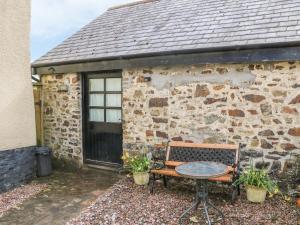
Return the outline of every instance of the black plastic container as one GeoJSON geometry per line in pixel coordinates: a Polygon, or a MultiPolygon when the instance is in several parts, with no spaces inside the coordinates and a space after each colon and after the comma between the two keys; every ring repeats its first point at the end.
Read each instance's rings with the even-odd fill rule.
{"type": "Polygon", "coordinates": [[[51,154],[51,152],[49,148],[45,147],[38,147],[36,151],[37,167],[37,175],[38,177],[42,177],[47,176],[52,174],[51,154]]]}

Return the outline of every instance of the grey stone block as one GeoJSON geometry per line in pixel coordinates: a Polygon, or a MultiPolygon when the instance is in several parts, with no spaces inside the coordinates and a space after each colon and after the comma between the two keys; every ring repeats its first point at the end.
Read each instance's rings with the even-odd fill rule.
{"type": "Polygon", "coordinates": [[[12,188],[18,186],[23,183],[30,181],[33,178],[35,170],[35,153],[36,147],[24,147],[26,148],[14,149],[10,150],[0,151],[0,193],[7,191],[12,188]]]}

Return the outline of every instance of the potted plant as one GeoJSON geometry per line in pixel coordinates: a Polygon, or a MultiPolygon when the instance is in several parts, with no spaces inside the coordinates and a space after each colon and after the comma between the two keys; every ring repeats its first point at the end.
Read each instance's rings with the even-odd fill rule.
{"type": "Polygon", "coordinates": [[[149,183],[149,179],[150,159],[144,154],[139,154],[131,156],[130,156],[128,152],[126,152],[123,156],[122,158],[124,162],[126,168],[130,170],[133,175],[134,180],[137,185],[145,185],[149,183]]]}
{"type": "Polygon", "coordinates": [[[270,178],[265,170],[255,169],[253,165],[251,167],[243,172],[239,178],[235,183],[235,185],[243,184],[246,188],[247,197],[248,201],[257,203],[261,203],[265,201],[266,196],[267,192],[271,193],[278,192],[278,189],[276,183],[270,178]]]}

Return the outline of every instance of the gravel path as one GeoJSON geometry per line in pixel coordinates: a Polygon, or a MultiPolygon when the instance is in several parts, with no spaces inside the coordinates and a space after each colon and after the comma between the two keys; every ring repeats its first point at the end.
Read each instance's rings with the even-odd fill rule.
{"type": "MultiPolygon", "coordinates": [[[[150,195],[147,188],[134,185],[130,179],[124,179],[115,185],[105,194],[98,198],[98,200],[78,217],[70,221],[67,225],[161,225],[174,225],[178,224],[178,218],[185,209],[190,206],[194,194],[185,187],[172,185],[172,188],[165,189],[158,183],[154,194],[150,195]]],[[[211,194],[212,202],[223,211],[226,217],[226,225],[296,225],[299,214],[299,210],[294,205],[287,203],[279,198],[268,199],[264,204],[254,204],[247,202],[244,195],[233,205],[228,202],[228,196],[220,194],[211,194]]],[[[200,215],[192,215],[197,217],[199,223],[193,223],[189,221],[185,224],[207,224],[201,219],[200,215]]]]}
{"type": "Polygon", "coordinates": [[[44,189],[46,188],[46,184],[27,184],[29,185],[24,185],[7,192],[0,194],[0,217],[2,217],[9,209],[14,208],[15,208],[24,201],[30,198],[31,197],[36,195],[44,189]]]}

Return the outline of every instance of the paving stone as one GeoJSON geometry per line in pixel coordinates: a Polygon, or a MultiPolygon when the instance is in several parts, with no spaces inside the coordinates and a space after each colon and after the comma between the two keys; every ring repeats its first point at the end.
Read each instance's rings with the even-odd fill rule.
{"type": "Polygon", "coordinates": [[[35,183],[40,184],[47,184],[47,188],[43,190],[43,192],[34,198],[31,198],[19,205],[19,209],[15,208],[8,211],[4,216],[0,218],[0,224],[9,224],[44,225],[48,224],[65,225],[67,221],[75,217],[86,207],[93,203],[99,195],[103,193],[119,179],[117,173],[90,169],[85,171],[80,171],[76,173],[72,173],[59,171],[55,171],[53,175],[49,177],[45,177],[34,180],[35,183]]]}

